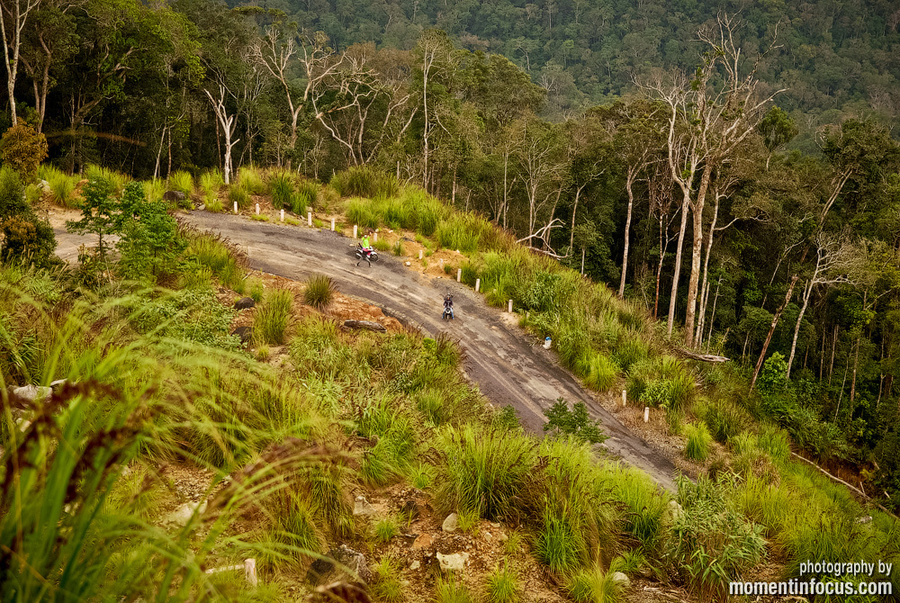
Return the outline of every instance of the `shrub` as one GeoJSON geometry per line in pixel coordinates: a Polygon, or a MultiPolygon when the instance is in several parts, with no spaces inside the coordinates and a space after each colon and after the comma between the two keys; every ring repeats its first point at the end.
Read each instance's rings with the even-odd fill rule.
{"type": "Polygon", "coordinates": [[[377,215],[371,206],[371,203],[363,199],[350,199],[346,214],[349,221],[354,224],[358,225],[363,228],[377,228],[379,224],[377,215]]]}
{"type": "Polygon", "coordinates": [[[30,183],[35,177],[40,163],[47,157],[48,149],[46,138],[42,133],[38,133],[30,126],[26,124],[23,120],[19,120],[17,124],[6,131],[0,139],[0,158],[4,164],[17,172],[26,183],[30,183]]]}
{"type": "Polygon", "coordinates": [[[389,243],[383,239],[375,241],[372,245],[373,248],[379,251],[384,252],[389,251],[390,247],[389,243]]]}
{"type": "Polygon", "coordinates": [[[299,214],[305,213],[307,207],[316,207],[320,190],[320,186],[317,182],[310,180],[301,180],[297,186],[297,190],[292,203],[292,212],[299,214]]]}
{"type": "Polygon", "coordinates": [[[70,208],[77,207],[78,203],[74,194],[76,186],[76,178],[67,175],[61,172],[57,172],[50,175],[48,182],[50,189],[50,197],[51,201],[63,207],[70,208]]]}
{"type": "Polygon", "coordinates": [[[517,603],[520,599],[520,595],[518,582],[515,574],[509,567],[508,563],[504,563],[502,569],[498,567],[487,577],[487,591],[491,603],[517,603]]]}
{"type": "Polygon", "coordinates": [[[157,178],[149,180],[143,182],[143,191],[146,198],[150,201],[161,201],[166,189],[165,182],[160,179],[157,178]]]}
{"type": "Polygon", "coordinates": [[[623,595],[621,586],[613,581],[613,572],[605,572],[599,567],[595,566],[589,569],[581,570],[570,579],[567,589],[572,599],[578,603],[616,603],[621,600],[623,595]]]}
{"type": "Polygon", "coordinates": [[[711,434],[715,440],[724,443],[742,431],[748,428],[752,423],[752,418],[746,410],[729,400],[720,398],[714,402],[708,402],[698,409],[701,417],[708,426],[711,434]]]}
{"type": "Polygon", "coordinates": [[[645,340],[638,336],[628,336],[620,345],[616,347],[613,353],[613,359],[620,368],[622,370],[627,372],[631,366],[646,359],[649,354],[649,347],[645,340]]]}
{"type": "Polygon", "coordinates": [[[479,222],[479,218],[471,214],[451,214],[448,218],[440,222],[435,230],[435,234],[441,247],[453,250],[459,250],[464,253],[469,253],[477,251],[482,231],[485,227],[490,228],[490,226],[479,222]]]}
{"type": "Polygon", "coordinates": [[[709,448],[712,438],[704,422],[699,422],[697,425],[689,424],[684,427],[684,432],[687,439],[685,450],[685,456],[690,459],[698,461],[705,461],[709,453],[709,448]]]}
{"type": "Polygon", "coordinates": [[[611,490],[613,499],[623,502],[625,508],[624,523],[625,531],[637,539],[646,553],[651,556],[658,551],[662,543],[662,527],[668,499],[661,495],[656,486],[645,473],[631,468],[608,468],[603,471],[604,480],[611,490]]]}
{"type": "Polygon", "coordinates": [[[776,393],[784,390],[787,383],[787,363],[783,355],[779,352],[775,352],[768,358],[765,361],[757,381],[757,386],[762,393],[776,393]]]}
{"type": "Polygon", "coordinates": [[[615,362],[601,353],[594,353],[590,357],[584,381],[587,386],[597,391],[607,391],[615,384],[618,370],[615,362]]]}
{"type": "Polygon", "coordinates": [[[206,266],[217,276],[223,285],[236,291],[243,286],[243,269],[247,263],[246,257],[223,241],[220,237],[206,233],[193,233],[188,236],[188,246],[185,253],[186,257],[189,261],[193,259],[199,263],[206,266]]]}
{"type": "Polygon", "coordinates": [[[205,207],[207,211],[214,213],[221,213],[225,210],[221,200],[217,198],[212,199],[207,199],[205,203],[205,207]]]}
{"type": "Polygon", "coordinates": [[[509,432],[488,431],[468,425],[460,429],[448,427],[438,434],[437,446],[444,454],[444,462],[440,468],[439,491],[437,498],[444,509],[477,513],[481,517],[491,519],[501,516],[507,517],[514,512],[517,500],[524,487],[526,479],[533,467],[534,455],[531,442],[526,436],[509,432]]]}
{"type": "Polygon", "coordinates": [[[281,209],[285,207],[292,209],[293,207],[294,187],[291,175],[286,172],[277,172],[270,181],[272,192],[272,204],[275,209],[281,209]]]}
{"type": "Polygon", "coordinates": [[[330,184],[342,197],[359,196],[371,198],[396,196],[399,191],[399,186],[396,179],[393,175],[385,174],[368,165],[352,167],[345,171],[335,174],[332,178],[330,184]]]}
{"type": "Polygon", "coordinates": [[[168,177],[168,185],[170,190],[177,191],[182,193],[189,197],[194,193],[194,185],[193,176],[188,171],[177,171],[168,177]]]}
{"type": "Polygon", "coordinates": [[[266,299],[256,310],[253,327],[253,336],[260,342],[275,345],[280,345],[284,343],[286,330],[291,311],[293,295],[289,289],[272,289],[266,299]]]}
{"type": "Polygon", "coordinates": [[[758,442],[760,449],[764,451],[774,460],[780,462],[786,461],[790,456],[791,452],[789,438],[786,432],[776,426],[769,424],[764,424],[759,431],[758,442]]]}
{"type": "Polygon", "coordinates": [[[727,484],[717,484],[704,477],[700,477],[695,484],[684,478],[678,478],[678,500],[684,510],[673,519],[673,537],[669,541],[669,557],[672,561],[674,570],[680,575],[695,595],[704,600],[724,600],[728,595],[728,582],[741,580],[742,571],[753,567],[762,557],[765,551],[765,541],[761,535],[761,527],[747,520],[731,508],[727,500],[727,484]]]}
{"type": "Polygon", "coordinates": [[[224,184],[224,180],[221,172],[217,169],[204,172],[200,177],[200,187],[205,195],[210,196],[216,196],[221,188],[224,184]]]}
{"type": "Polygon", "coordinates": [[[268,191],[268,187],[259,170],[252,166],[243,166],[238,171],[237,184],[251,195],[265,195],[268,191]]]}
{"type": "Polygon", "coordinates": [[[229,202],[232,204],[236,202],[240,210],[248,208],[251,204],[251,198],[247,191],[239,186],[233,185],[229,188],[228,195],[229,202]]]}
{"type": "Polygon", "coordinates": [[[570,435],[583,442],[591,444],[601,443],[608,438],[602,431],[599,422],[590,419],[584,402],[575,403],[572,410],[568,410],[568,402],[562,398],[558,398],[557,402],[553,404],[551,408],[544,410],[544,414],[548,419],[548,423],[544,425],[544,431],[553,431],[556,436],[570,435]]]}
{"type": "Polygon", "coordinates": [[[33,263],[38,266],[45,266],[51,263],[53,251],[56,247],[56,241],[53,229],[50,224],[32,215],[6,217],[0,224],[0,231],[4,243],[0,249],[0,259],[7,261],[13,260],[33,263]]]}
{"type": "Polygon", "coordinates": [[[317,275],[312,276],[307,280],[304,292],[304,303],[321,311],[325,310],[331,302],[336,289],[331,278],[325,275],[317,275]]]}

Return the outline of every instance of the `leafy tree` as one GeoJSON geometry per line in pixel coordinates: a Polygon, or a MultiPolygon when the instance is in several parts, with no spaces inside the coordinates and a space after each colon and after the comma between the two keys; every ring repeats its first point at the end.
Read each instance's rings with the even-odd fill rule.
{"type": "Polygon", "coordinates": [[[29,261],[39,265],[45,265],[51,262],[56,243],[52,227],[45,221],[38,218],[24,197],[24,187],[18,173],[8,166],[4,166],[0,171],[0,235],[2,235],[2,247],[0,247],[0,256],[4,261],[17,260],[29,261]]]}
{"type": "Polygon", "coordinates": [[[565,435],[571,435],[584,442],[590,444],[603,443],[608,437],[602,431],[599,422],[591,420],[584,402],[576,402],[570,411],[568,403],[564,398],[558,398],[557,402],[552,405],[550,409],[545,409],[544,414],[548,419],[548,423],[544,425],[544,431],[552,431],[556,436],[565,435]]]}
{"type": "Polygon", "coordinates": [[[177,223],[167,212],[166,203],[159,201],[148,201],[139,182],[132,181],[124,188],[116,228],[122,235],[116,246],[121,253],[119,267],[126,278],[141,279],[150,276],[155,280],[174,271],[181,252],[185,247],[184,241],[179,237],[177,223]]]}
{"type": "Polygon", "coordinates": [[[80,234],[96,234],[98,238],[98,252],[101,258],[105,258],[108,245],[103,238],[119,233],[122,227],[121,207],[113,195],[113,188],[111,183],[105,179],[99,178],[88,182],[83,191],[82,195],[84,199],[81,206],[82,214],[82,219],[77,221],[68,221],[66,225],[68,230],[80,234]]]}
{"type": "Polygon", "coordinates": [[[0,157],[5,164],[10,166],[20,174],[24,180],[29,182],[34,179],[39,165],[47,157],[48,149],[48,144],[45,136],[37,132],[20,119],[19,122],[4,133],[0,142],[0,157]]]}

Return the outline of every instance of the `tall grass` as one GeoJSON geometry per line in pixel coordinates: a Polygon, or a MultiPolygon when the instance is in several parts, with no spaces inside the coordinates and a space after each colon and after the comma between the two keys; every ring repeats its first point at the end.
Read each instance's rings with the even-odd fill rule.
{"type": "Polygon", "coordinates": [[[304,303],[321,311],[327,308],[330,304],[336,290],[333,282],[331,278],[325,275],[313,275],[307,280],[304,292],[304,303]]]}
{"type": "Polygon", "coordinates": [[[269,188],[265,180],[261,171],[255,167],[251,166],[243,166],[238,170],[237,181],[238,186],[251,195],[263,195],[269,193],[269,188]]]}
{"type": "Polygon", "coordinates": [[[181,170],[169,175],[168,182],[168,186],[170,190],[177,191],[182,193],[189,197],[194,193],[194,179],[190,172],[181,170]]]}
{"type": "Polygon", "coordinates": [[[249,194],[246,189],[239,185],[232,185],[228,191],[228,197],[230,204],[238,203],[237,204],[239,210],[247,209],[251,204],[251,199],[249,194]]]}
{"type": "Polygon", "coordinates": [[[399,190],[399,186],[394,176],[382,173],[372,167],[364,165],[350,168],[346,171],[335,174],[329,183],[342,197],[359,196],[371,198],[395,196],[399,190]]]}
{"type": "Polygon", "coordinates": [[[613,581],[613,572],[605,572],[599,567],[595,566],[580,571],[573,575],[568,584],[567,589],[572,599],[578,603],[616,603],[623,600],[624,593],[620,585],[613,581]]]}
{"type": "Polygon", "coordinates": [[[712,437],[704,422],[700,422],[697,424],[689,424],[684,426],[684,433],[687,439],[685,450],[685,456],[689,459],[699,461],[705,461],[709,454],[709,448],[712,441],[712,437]]]}
{"type": "Polygon", "coordinates": [[[244,270],[248,262],[247,257],[217,236],[206,233],[188,232],[189,243],[185,253],[186,258],[209,268],[220,280],[222,284],[237,291],[243,284],[244,270]]]}
{"type": "Polygon", "coordinates": [[[50,197],[53,202],[63,207],[70,208],[77,207],[78,203],[74,194],[77,182],[77,177],[69,176],[61,172],[51,173],[48,181],[51,193],[50,197]]]}
{"type": "Polygon", "coordinates": [[[293,300],[293,293],[288,289],[271,289],[264,302],[256,310],[253,326],[253,335],[258,342],[274,345],[280,345],[284,343],[293,300]]]}
{"type": "Polygon", "coordinates": [[[165,181],[157,178],[144,181],[143,184],[143,189],[146,199],[153,202],[157,201],[161,201],[166,189],[165,181]]]}
{"type": "Polygon", "coordinates": [[[108,182],[112,188],[114,195],[121,195],[125,186],[130,179],[128,176],[107,168],[93,164],[90,164],[84,168],[84,177],[89,180],[102,180],[108,182]]]}
{"type": "Polygon", "coordinates": [[[520,599],[520,588],[514,571],[509,567],[508,563],[504,563],[503,567],[496,568],[493,572],[488,575],[486,589],[491,603],[517,603],[520,599]]]}

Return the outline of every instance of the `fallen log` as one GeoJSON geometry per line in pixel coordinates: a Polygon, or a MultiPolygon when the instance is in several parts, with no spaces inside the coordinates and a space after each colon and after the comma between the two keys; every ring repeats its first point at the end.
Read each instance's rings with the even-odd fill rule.
{"type": "Polygon", "coordinates": [[[371,321],[349,320],[345,320],[342,326],[353,329],[363,329],[382,333],[386,332],[386,328],[379,323],[371,321]]]}
{"type": "Polygon", "coordinates": [[[700,354],[683,349],[684,348],[673,347],[673,350],[678,354],[691,359],[704,362],[717,363],[723,363],[731,360],[728,358],[723,356],[708,354],[700,354]]]}

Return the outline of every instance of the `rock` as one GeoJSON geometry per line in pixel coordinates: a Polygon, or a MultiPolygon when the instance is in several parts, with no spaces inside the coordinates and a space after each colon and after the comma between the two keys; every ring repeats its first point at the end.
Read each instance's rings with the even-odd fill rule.
{"type": "Polygon", "coordinates": [[[470,555],[465,552],[445,555],[438,553],[436,555],[442,571],[462,571],[470,555]]]}
{"type": "Polygon", "coordinates": [[[458,515],[455,513],[451,513],[444,521],[442,525],[442,530],[445,532],[452,533],[458,529],[458,515]]]}
{"type": "Polygon", "coordinates": [[[314,561],[307,574],[307,580],[313,584],[322,584],[342,580],[353,582],[360,581],[365,584],[371,580],[371,572],[368,566],[365,555],[350,548],[345,545],[330,550],[325,558],[321,558],[314,561]]]}
{"type": "Polygon", "coordinates": [[[501,531],[498,535],[497,538],[498,542],[502,543],[503,542],[507,541],[508,539],[507,535],[501,531]]]}
{"type": "Polygon", "coordinates": [[[414,541],[411,546],[412,549],[420,549],[430,547],[433,543],[433,537],[428,534],[420,534],[414,541]]]}
{"type": "Polygon", "coordinates": [[[356,329],[363,329],[382,333],[386,332],[386,327],[377,322],[361,320],[345,320],[343,324],[344,327],[356,329]]]}
{"type": "Polygon", "coordinates": [[[240,310],[252,308],[255,306],[255,300],[250,297],[243,297],[235,302],[233,307],[237,310],[240,310]]]}
{"type": "Polygon", "coordinates": [[[187,197],[186,194],[180,191],[168,190],[163,194],[163,200],[168,201],[173,201],[178,202],[186,200],[187,197]]]}
{"type": "Polygon", "coordinates": [[[673,521],[681,520],[684,516],[684,512],[682,506],[678,502],[674,500],[670,500],[668,510],[670,518],[673,521]]]}
{"type": "Polygon", "coordinates": [[[406,261],[404,265],[408,267],[411,266],[411,262],[410,261],[406,261]]]}
{"type": "Polygon", "coordinates": [[[42,192],[47,193],[51,192],[52,190],[48,181],[44,180],[40,180],[38,184],[38,186],[42,192]]]}
{"type": "Polygon", "coordinates": [[[33,403],[38,402],[45,402],[52,396],[52,389],[49,387],[29,385],[13,389],[13,394],[18,397],[33,403]]]}
{"type": "Polygon", "coordinates": [[[239,336],[242,344],[248,343],[252,338],[252,327],[248,326],[241,326],[234,329],[231,334],[239,336]]]}
{"type": "Polygon", "coordinates": [[[483,534],[485,540],[490,541],[492,538],[492,534],[491,536],[490,532],[485,531],[483,534]]]}
{"type": "Polygon", "coordinates": [[[421,567],[421,563],[417,560],[415,560],[410,564],[409,569],[412,570],[417,570],[421,567]]]}
{"type": "Polygon", "coordinates": [[[630,580],[627,575],[621,572],[614,572],[612,579],[613,583],[617,585],[621,588],[626,589],[630,587],[630,580]]]}
{"type": "Polygon", "coordinates": [[[173,525],[179,527],[183,527],[187,525],[196,512],[199,515],[205,512],[207,505],[205,501],[201,503],[185,503],[176,508],[172,513],[170,513],[164,521],[165,524],[173,525]]]}
{"type": "Polygon", "coordinates": [[[860,524],[867,524],[873,521],[873,517],[870,515],[869,516],[865,516],[857,518],[855,522],[855,523],[860,524]]]}
{"type": "Polygon", "coordinates": [[[357,496],[354,504],[353,515],[370,515],[374,513],[374,509],[371,504],[367,501],[365,497],[361,496],[357,496]]]}

